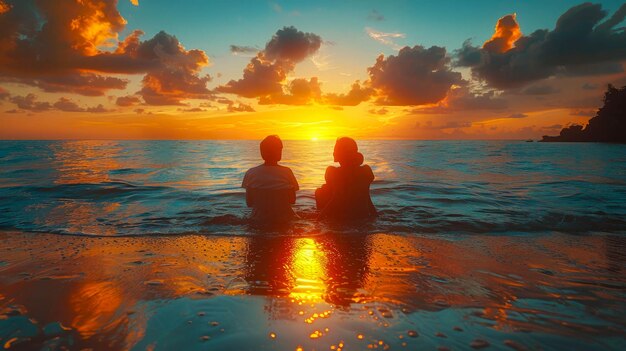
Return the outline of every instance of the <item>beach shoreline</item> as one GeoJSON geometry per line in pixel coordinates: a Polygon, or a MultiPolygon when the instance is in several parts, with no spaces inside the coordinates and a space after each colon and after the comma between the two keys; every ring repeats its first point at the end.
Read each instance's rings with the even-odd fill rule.
{"type": "Polygon", "coordinates": [[[350,234],[218,236],[204,235],[119,237],[96,237],[2,231],[0,237],[0,342],[6,349],[57,348],[64,345],[71,349],[168,349],[175,346],[190,349],[287,350],[338,349],[340,344],[346,349],[397,349],[417,347],[459,349],[490,347],[494,349],[622,349],[626,327],[620,316],[624,305],[624,237],[605,234],[578,236],[556,233],[522,236],[465,235],[460,237],[377,234],[350,234]]]}

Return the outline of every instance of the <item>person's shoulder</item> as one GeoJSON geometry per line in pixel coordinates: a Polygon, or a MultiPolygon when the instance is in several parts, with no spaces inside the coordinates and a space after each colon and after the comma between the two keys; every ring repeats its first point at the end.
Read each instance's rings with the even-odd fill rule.
{"type": "Polygon", "coordinates": [[[339,168],[331,165],[326,168],[326,172],[325,173],[327,176],[330,175],[336,174],[338,172],[339,168]]]}
{"type": "Polygon", "coordinates": [[[281,165],[277,165],[277,167],[283,171],[287,171],[292,172],[291,168],[290,168],[286,166],[281,165]]]}
{"type": "Polygon", "coordinates": [[[359,166],[360,171],[361,169],[362,174],[369,178],[373,180],[374,179],[374,175],[372,170],[370,166],[366,164],[359,166]]]}
{"type": "Polygon", "coordinates": [[[362,169],[365,172],[373,172],[370,166],[366,164],[359,166],[361,170],[362,169]]]}
{"type": "Polygon", "coordinates": [[[253,175],[263,171],[263,169],[264,165],[262,164],[251,168],[246,171],[246,175],[253,175]]]}

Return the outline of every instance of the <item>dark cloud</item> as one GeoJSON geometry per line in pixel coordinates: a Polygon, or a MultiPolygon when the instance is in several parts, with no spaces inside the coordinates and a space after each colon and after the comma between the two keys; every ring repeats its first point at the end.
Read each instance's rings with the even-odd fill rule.
{"type": "Polygon", "coordinates": [[[373,21],[384,21],[385,19],[385,17],[380,13],[376,10],[374,9],[368,14],[367,19],[373,21]]]}
{"type": "Polygon", "coordinates": [[[431,120],[424,123],[416,122],[414,127],[419,129],[434,130],[457,129],[462,128],[468,128],[472,126],[472,122],[462,121],[448,121],[444,123],[438,124],[433,124],[431,120]]]}
{"type": "Polygon", "coordinates": [[[239,54],[249,55],[253,55],[260,51],[258,48],[248,46],[230,45],[230,52],[235,55],[241,55],[239,54]]]}
{"type": "Polygon", "coordinates": [[[582,76],[589,76],[604,75],[620,73],[624,72],[623,65],[619,62],[602,62],[600,63],[595,63],[580,65],[573,65],[567,66],[562,68],[561,73],[566,76],[571,76],[575,77],[582,76]]]}
{"type": "Polygon", "coordinates": [[[141,99],[137,96],[129,95],[127,96],[122,96],[117,98],[116,101],[116,105],[120,106],[125,107],[133,106],[141,103],[141,99]]]}
{"type": "Polygon", "coordinates": [[[228,105],[227,110],[229,112],[255,112],[255,110],[249,105],[243,103],[233,104],[235,103],[228,105]]]}
{"type": "MultiPolygon", "coordinates": [[[[465,42],[462,48],[457,51],[457,65],[471,67],[474,76],[487,82],[490,86],[500,89],[508,89],[523,86],[529,83],[562,73],[570,75],[615,73],[622,70],[620,62],[626,59],[626,31],[616,26],[623,21],[626,14],[626,4],[622,5],[619,10],[602,23],[608,14],[597,4],[585,3],[568,9],[558,20],[554,30],[538,30],[527,36],[520,36],[508,50],[506,46],[494,44],[493,38],[481,48],[472,46],[469,41],[465,42]]],[[[515,27],[515,17],[507,19],[509,27],[515,27]]]]}
{"type": "Polygon", "coordinates": [[[83,112],[96,113],[109,112],[111,111],[106,109],[101,104],[95,107],[83,108],[69,98],[61,97],[56,102],[52,103],[45,101],[37,101],[38,99],[36,95],[31,93],[24,96],[14,96],[9,98],[9,101],[15,104],[18,108],[18,109],[32,112],[36,112],[53,111],[53,110],[67,112],[83,112]]]}
{"type": "Polygon", "coordinates": [[[506,109],[509,105],[507,100],[496,95],[494,90],[481,93],[475,93],[470,91],[465,87],[462,88],[452,89],[448,95],[447,100],[447,109],[455,111],[476,110],[499,110],[506,109]]]}
{"type": "Polygon", "coordinates": [[[373,89],[362,84],[358,80],[354,83],[353,83],[349,92],[345,94],[336,94],[332,93],[324,95],[324,101],[330,105],[341,106],[355,106],[365,101],[369,100],[373,93],[373,89]]]}
{"type": "Polygon", "coordinates": [[[450,59],[446,54],[445,48],[434,46],[427,49],[421,46],[414,46],[413,48],[405,47],[399,51],[397,55],[391,55],[385,58],[382,54],[378,57],[374,66],[368,68],[369,76],[368,84],[376,93],[376,103],[382,105],[420,105],[438,102],[445,98],[448,91],[452,86],[465,84],[460,73],[451,71],[449,63],[450,59]]]}
{"type": "Polygon", "coordinates": [[[477,110],[494,111],[499,111],[508,108],[509,104],[507,100],[497,95],[494,90],[480,93],[471,91],[467,86],[457,88],[451,89],[444,100],[433,106],[418,107],[407,111],[411,113],[430,114],[443,114],[460,111],[473,111],[477,110]]]}
{"type": "Polygon", "coordinates": [[[317,52],[321,45],[322,41],[321,37],[315,34],[302,32],[291,26],[278,30],[272,38],[266,45],[264,51],[265,56],[268,60],[285,61],[296,63],[300,62],[309,56],[317,52]]]}
{"type": "Polygon", "coordinates": [[[79,105],[67,98],[61,97],[58,101],[53,104],[53,107],[58,110],[66,112],[83,112],[86,110],[82,108],[79,105]]]}
{"type": "Polygon", "coordinates": [[[0,31],[3,35],[0,39],[0,80],[26,84],[38,87],[47,92],[68,92],[91,96],[99,96],[111,89],[125,89],[129,81],[109,74],[145,74],[141,93],[148,104],[180,104],[181,100],[188,98],[204,98],[210,95],[206,85],[210,78],[199,76],[201,68],[208,64],[208,57],[200,50],[185,50],[175,37],[164,32],[159,33],[149,40],[141,41],[142,31],[134,31],[123,41],[119,41],[119,33],[124,30],[126,22],[117,9],[117,0],[106,1],[96,0],[61,0],[53,1],[19,0],[7,0],[10,9],[0,16],[0,31]]]}
{"type": "Polygon", "coordinates": [[[510,118],[514,119],[521,118],[525,118],[529,116],[523,113],[514,113],[509,115],[505,118],[510,118]]]}
{"type": "Polygon", "coordinates": [[[301,105],[320,99],[321,93],[317,78],[305,79],[295,79],[289,84],[285,84],[287,77],[295,68],[296,64],[318,51],[323,41],[317,34],[301,32],[294,27],[286,27],[278,30],[262,51],[257,54],[244,69],[243,78],[230,81],[224,85],[216,88],[216,92],[230,93],[249,98],[259,98],[259,104],[278,104],[301,105]]]}
{"type": "Polygon", "coordinates": [[[35,112],[41,112],[46,111],[52,109],[52,105],[48,102],[42,102],[36,101],[37,97],[31,93],[25,96],[14,96],[10,98],[10,101],[16,105],[19,109],[24,110],[35,112]]]}
{"type": "Polygon", "coordinates": [[[192,107],[194,108],[182,109],[178,109],[178,111],[187,113],[191,113],[204,112],[208,111],[208,110],[198,107],[192,107]]]}
{"type": "Polygon", "coordinates": [[[110,109],[106,109],[102,104],[98,104],[97,106],[93,107],[88,107],[86,110],[86,112],[93,113],[102,113],[114,111],[110,109]]]}

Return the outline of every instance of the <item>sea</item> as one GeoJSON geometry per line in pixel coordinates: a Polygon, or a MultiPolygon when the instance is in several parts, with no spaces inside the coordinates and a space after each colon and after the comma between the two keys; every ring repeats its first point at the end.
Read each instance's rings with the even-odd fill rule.
{"type": "Polygon", "coordinates": [[[324,181],[324,170],[332,164],[333,141],[285,141],[282,164],[292,169],[300,185],[295,206],[298,218],[284,227],[251,226],[241,182],[246,170],[261,163],[258,141],[0,141],[0,346],[8,350],[412,350],[626,350],[626,145],[586,143],[545,143],[518,141],[436,141],[358,140],[360,150],[376,176],[370,191],[379,215],[376,220],[338,225],[319,221],[313,193],[324,181]]]}
{"type": "MultiPolygon", "coordinates": [[[[285,141],[281,164],[292,169],[300,185],[295,210],[299,217],[292,225],[281,230],[288,234],[341,231],[400,233],[423,235],[459,235],[474,234],[513,235],[543,232],[561,232],[571,234],[626,232],[626,145],[591,143],[545,143],[517,141],[430,141],[360,140],[359,147],[376,178],[371,187],[371,195],[379,214],[375,221],[333,228],[317,220],[314,196],[315,189],[323,184],[325,168],[333,164],[333,140],[308,141],[285,141]]],[[[0,141],[0,229],[88,236],[176,235],[193,233],[207,235],[248,235],[256,230],[248,224],[244,190],[240,187],[245,170],[262,163],[257,141],[109,141],[0,141]]]]}

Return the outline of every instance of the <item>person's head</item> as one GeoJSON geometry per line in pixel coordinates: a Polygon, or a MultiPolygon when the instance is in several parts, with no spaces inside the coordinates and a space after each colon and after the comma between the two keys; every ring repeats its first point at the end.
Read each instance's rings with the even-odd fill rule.
{"type": "Polygon", "coordinates": [[[282,152],[283,146],[281,139],[276,135],[270,135],[261,141],[260,146],[260,152],[263,159],[268,163],[276,163],[281,160],[282,156],[282,152]]]}
{"type": "Polygon", "coordinates": [[[358,147],[355,140],[351,138],[347,137],[341,137],[336,140],[333,154],[335,162],[339,162],[343,166],[355,165],[357,166],[363,163],[363,158],[362,154],[358,152],[358,147]]]}

